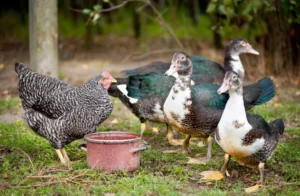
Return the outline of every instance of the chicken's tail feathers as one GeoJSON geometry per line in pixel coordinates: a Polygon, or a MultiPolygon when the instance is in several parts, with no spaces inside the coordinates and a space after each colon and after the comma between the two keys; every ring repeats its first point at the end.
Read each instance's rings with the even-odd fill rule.
{"type": "Polygon", "coordinates": [[[19,62],[16,62],[15,65],[15,69],[16,73],[21,74],[26,67],[25,65],[19,62]]]}

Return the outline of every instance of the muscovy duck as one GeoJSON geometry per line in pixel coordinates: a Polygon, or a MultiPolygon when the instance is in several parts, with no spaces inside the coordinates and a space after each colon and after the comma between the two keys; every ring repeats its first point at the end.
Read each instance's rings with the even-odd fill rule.
{"type": "MultiPolygon", "coordinates": [[[[111,96],[119,98],[122,102],[125,105],[141,120],[141,136],[146,128],[146,121],[149,121],[159,123],[165,123],[162,108],[168,93],[167,91],[170,90],[175,80],[168,82],[163,86],[157,87],[157,82],[165,79],[160,78],[170,66],[171,62],[154,62],[149,65],[135,69],[122,71],[130,78],[117,78],[118,84],[112,84],[108,91],[111,96]],[[149,85],[144,85],[143,90],[147,90],[151,95],[150,91],[154,91],[155,97],[145,97],[139,100],[128,97],[127,85],[137,85],[140,83],[148,83],[149,85]],[[153,78],[146,76],[152,72],[160,73],[153,78]],[[162,94],[156,93],[158,87],[162,94]],[[138,80],[138,84],[133,84],[132,80],[136,82],[138,80]],[[143,80],[147,80],[147,82],[143,82],[143,80]]],[[[235,71],[243,70],[242,64],[238,55],[244,53],[258,54],[246,40],[238,38],[230,42],[230,43],[225,49],[224,67],[217,63],[201,56],[192,56],[191,58],[193,65],[192,84],[211,83],[221,84],[225,73],[225,68],[227,69],[234,68],[235,71]]],[[[182,143],[174,139],[170,126],[166,123],[167,129],[167,136],[168,142],[172,145],[178,145],[182,143]]],[[[132,90],[135,90],[131,87],[132,90]]]]}
{"type": "MultiPolygon", "coordinates": [[[[244,106],[243,93],[242,85],[243,81],[242,76],[232,71],[228,71],[225,76],[222,86],[218,90],[219,94],[229,91],[229,95],[230,97],[226,104],[224,111],[215,134],[215,139],[225,152],[225,160],[221,170],[221,176],[225,176],[225,172],[227,171],[227,166],[231,156],[235,158],[236,161],[243,165],[254,167],[258,166],[260,174],[260,179],[258,184],[252,187],[247,188],[245,192],[252,192],[262,187],[263,183],[264,170],[264,166],[267,160],[271,158],[277,145],[280,135],[282,135],[284,131],[284,124],[282,120],[278,119],[268,124],[261,116],[252,114],[246,113],[244,106]]],[[[206,179],[214,179],[220,177],[219,172],[212,172],[204,172],[206,179]]]]}
{"type": "Polygon", "coordinates": [[[21,63],[15,63],[15,69],[19,77],[18,89],[24,111],[23,117],[29,127],[39,135],[47,139],[56,150],[61,162],[64,164],[70,161],[64,148],[64,146],[75,140],[83,138],[85,134],[96,132],[99,125],[108,118],[112,111],[113,107],[107,92],[111,82],[117,82],[107,71],[100,75],[94,77],[80,87],[74,87],[64,82],[51,77],[39,74],[31,70],[21,63]]]}
{"type": "MultiPolygon", "coordinates": [[[[123,71],[129,78],[117,78],[118,84],[112,84],[108,91],[111,96],[119,98],[123,104],[129,108],[132,112],[132,113],[138,117],[141,123],[141,136],[146,128],[146,121],[149,121],[157,123],[165,123],[165,120],[162,109],[163,105],[168,93],[175,81],[174,79],[165,80],[164,73],[170,66],[170,62],[154,62],[149,65],[139,68],[131,70],[127,70],[123,71]],[[144,80],[147,81],[147,87],[149,92],[158,90],[165,95],[162,95],[158,93],[153,97],[149,97],[140,99],[136,99],[128,96],[127,86],[131,86],[131,91],[135,83],[138,79],[137,85],[144,80]],[[154,89],[153,87],[158,87],[154,84],[161,82],[159,81],[162,80],[166,83],[158,88],[154,89]],[[159,72],[154,78],[148,77],[146,74],[155,72],[159,72]]],[[[195,65],[195,69],[193,76],[193,84],[196,83],[196,84],[206,82],[217,83],[221,84],[221,82],[225,72],[223,67],[219,64],[204,57],[200,56],[193,56],[192,58],[195,65]]],[[[170,125],[166,124],[167,130],[167,137],[168,142],[172,145],[180,145],[183,143],[179,141],[174,139],[173,140],[173,136],[170,125]]]]}
{"type": "MultiPolygon", "coordinates": [[[[183,133],[187,134],[184,144],[184,148],[187,152],[191,136],[196,136],[206,138],[208,138],[208,147],[207,158],[211,158],[211,152],[213,140],[212,137],[216,129],[226,103],[229,97],[228,94],[223,94],[219,96],[217,93],[218,85],[212,84],[201,84],[193,86],[190,84],[193,65],[191,59],[184,53],[175,53],[170,68],[165,75],[169,76],[172,75],[176,77],[176,80],[164,104],[163,111],[168,124],[169,124],[175,129],[183,133]]],[[[271,79],[267,78],[264,78],[255,83],[244,88],[243,99],[244,97],[244,106],[247,110],[257,105],[267,102],[273,97],[275,92],[274,85],[271,79]]],[[[147,92],[143,92],[143,96],[147,95],[147,92]]]]}

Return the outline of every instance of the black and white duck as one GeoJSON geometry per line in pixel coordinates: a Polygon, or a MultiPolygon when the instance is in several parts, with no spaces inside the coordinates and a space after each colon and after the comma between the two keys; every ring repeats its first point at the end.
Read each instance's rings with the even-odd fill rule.
{"type": "MultiPolygon", "coordinates": [[[[165,75],[168,76],[172,75],[176,77],[176,80],[164,104],[163,110],[167,123],[171,125],[174,129],[187,135],[184,144],[185,151],[188,151],[189,141],[192,136],[207,138],[208,140],[208,147],[207,158],[211,158],[211,152],[213,140],[213,135],[221,118],[224,109],[227,101],[229,98],[228,94],[218,95],[217,90],[220,86],[213,84],[202,84],[191,86],[191,77],[193,66],[191,59],[184,53],[175,53],[170,68],[165,75]]],[[[263,78],[256,83],[245,87],[243,92],[244,106],[247,110],[255,106],[269,101],[274,95],[275,91],[273,81],[269,78],[263,78]]]]}
{"type": "MultiPolygon", "coordinates": [[[[111,96],[118,97],[124,105],[128,107],[140,120],[141,124],[141,136],[143,133],[146,128],[146,121],[149,121],[159,123],[166,123],[163,113],[163,105],[175,81],[174,77],[166,79],[163,75],[168,69],[171,63],[169,62],[154,62],[146,66],[131,70],[125,70],[123,71],[129,78],[117,78],[118,84],[112,84],[108,91],[111,96]],[[144,97],[140,96],[136,99],[128,96],[128,94],[132,94],[137,95],[145,93],[146,90],[148,95],[144,97]],[[149,74],[154,72],[157,74],[149,74]]],[[[193,64],[192,84],[210,83],[221,84],[226,70],[233,68],[235,71],[244,70],[240,60],[239,55],[243,53],[259,54],[246,40],[238,38],[230,42],[225,51],[224,66],[202,56],[192,56],[191,60],[193,64]]],[[[167,140],[172,145],[178,145],[183,143],[172,138],[173,136],[170,125],[166,124],[167,128],[167,140]]],[[[253,94],[245,95],[246,96],[250,96],[253,94]]]]}
{"type": "Polygon", "coordinates": [[[246,113],[244,106],[242,82],[243,84],[242,76],[232,71],[228,71],[225,76],[222,86],[218,90],[219,94],[229,91],[229,95],[230,97],[226,104],[224,111],[215,134],[215,139],[217,142],[225,152],[225,160],[220,172],[204,172],[206,179],[214,179],[219,178],[219,173],[224,177],[227,170],[227,166],[231,156],[235,158],[236,161],[243,165],[251,167],[258,167],[260,174],[260,179],[258,184],[252,187],[247,188],[245,192],[252,192],[258,190],[263,184],[264,170],[264,166],[267,160],[271,158],[274,152],[278,142],[279,136],[283,134],[284,130],[284,124],[282,120],[278,119],[268,124],[261,116],[252,114],[246,113]]]}

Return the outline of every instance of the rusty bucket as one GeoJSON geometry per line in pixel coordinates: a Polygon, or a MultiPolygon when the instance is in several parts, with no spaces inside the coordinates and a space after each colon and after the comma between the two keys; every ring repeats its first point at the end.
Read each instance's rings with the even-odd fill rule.
{"type": "Polygon", "coordinates": [[[113,172],[118,170],[129,171],[133,171],[139,168],[140,164],[140,151],[146,149],[145,145],[140,147],[141,135],[129,132],[124,132],[113,131],[109,132],[100,132],[88,134],[84,137],[87,142],[86,149],[82,149],[87,152],[87,163],[89,168],[94,169],[100,169],[109,172],[113,172]]]}

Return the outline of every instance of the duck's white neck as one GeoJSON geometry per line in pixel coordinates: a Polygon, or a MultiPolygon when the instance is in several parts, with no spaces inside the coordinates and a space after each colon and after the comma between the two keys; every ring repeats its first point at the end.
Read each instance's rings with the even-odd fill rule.
{"type": "Polygon", "coordinates": [[[231,55],[225,58],[225,60],[224,65],[228,68],[226,68],[227,70],[225,71],[229,71],[231,70],[239,74],[239,75],[243,80],[245,71],[241,61],[239,55],[231,55]]]}
{"type": "Polygon", "coordinates": [[[234,90],[230,90],[229,93],[230,97],[226,104],[221,120],[232,120],[237,119],[239,122],[248,123],[246,116],[246,111],[244,105],[243,94],[243,90],[241,86],[239,89],[234,90]]]}

